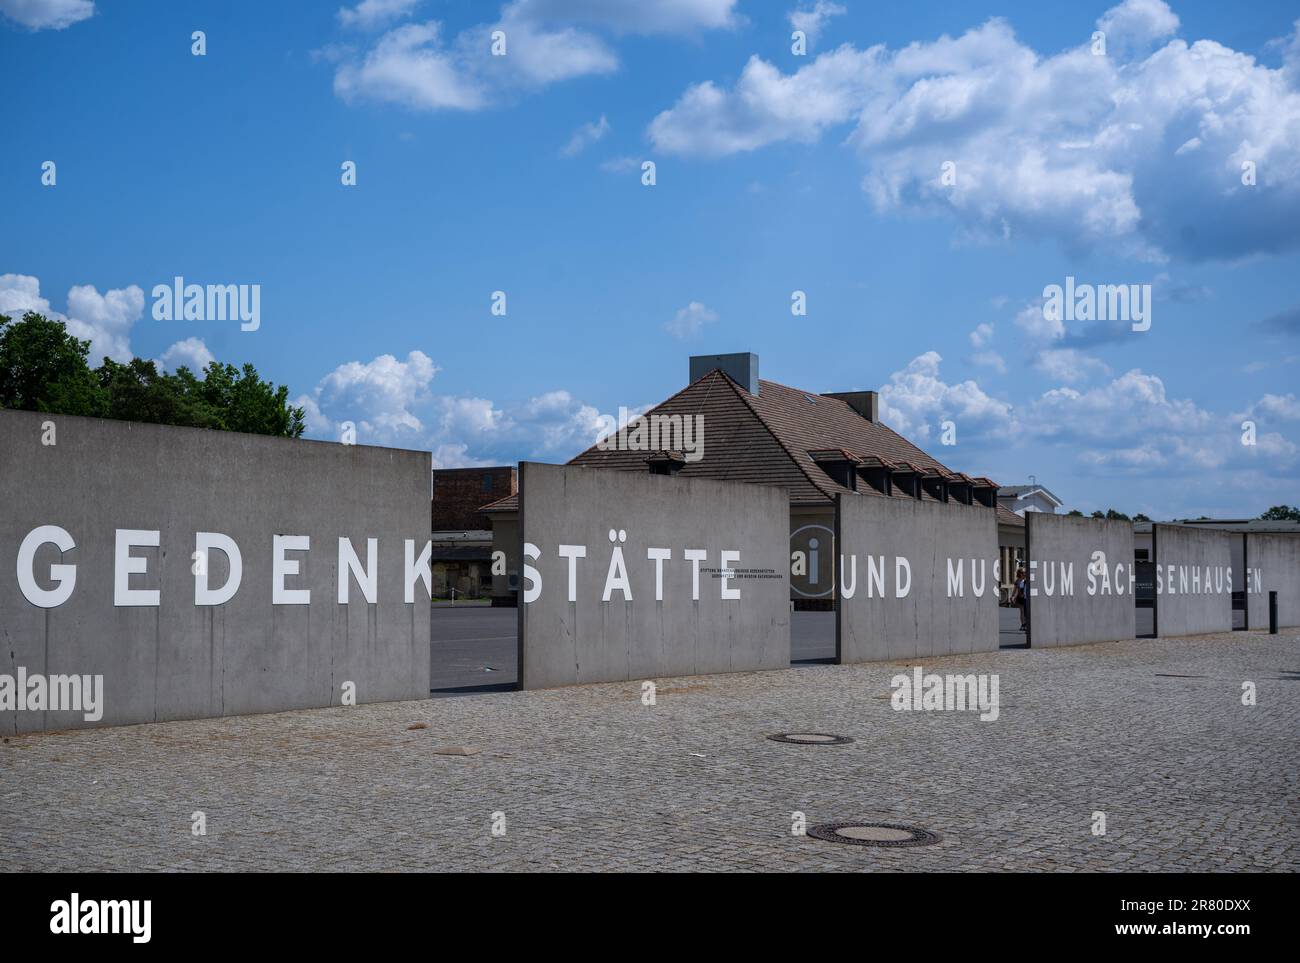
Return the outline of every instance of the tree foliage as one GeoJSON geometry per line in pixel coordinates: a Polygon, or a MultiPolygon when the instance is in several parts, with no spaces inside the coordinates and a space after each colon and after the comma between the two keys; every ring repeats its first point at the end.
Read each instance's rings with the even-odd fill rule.
{"type": "Polygon", "coordinates": [[[234,431],[297,438],[305,429],[304,410],[288,405],[288,387],[262,380],[251,363],[239,368],[213,361],[199,377],[184,366],[173,373],[159,372],[153,361],[136,358],[125,364],[105,358],[99,368],[90,369],[87,360],[91,343],[71,336],[63,323],[29,311],[18,323],[0,314],[0,407],[64,414],[234,431]]]}
{"type": "MultiPolygon", "coordinates": [[[[1104,512],[1097,510],[1091,513],[1090,517],[1094,519],[1107,520],[1136,521],[1150,521],[1143,515],[1139,515],[1134,518],[1130,518],[1127,514],[1123,513],[1111,508],[1104,512]]],[[[1070,515],[1080,515],[1083,513],[1076,511],[1071,511],[1070,515]]]]}
{"type": "Polygon", "coordinates": [[[1260,515],[1260,520],[1295,521],[1300,521],[1300,507],[1292,507],[1286,504],[1271,507],[1260,515]]]}

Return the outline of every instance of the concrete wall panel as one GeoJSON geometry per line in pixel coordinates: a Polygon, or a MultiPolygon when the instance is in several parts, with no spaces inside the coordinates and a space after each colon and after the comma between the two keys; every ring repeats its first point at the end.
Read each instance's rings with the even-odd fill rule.
{"type": "Polygon", "coordinates": [[[1153,528],[1156,569],[1156,633],[1161,637],[1227,632],[1232,630],[1231,596],[1233,575],[1231,571],[1233,532],[1156,524],[1153,528]]]}
{"type": "MultiPolygon", "coordinates": [[[[104,717],[93,724],[74,712],[0,711],[0,730],[10,732],[215,716],[338,705],[344,681],[355,682],[358,703],[427,697],[429,672],[429,599],[418,581],[413,604],[405,604],[405,539],[414,540],[417,557],[428,540],[428,453],[0,410],[0,673],[104,675],[104,717]],[[50,565],[75,564],[76,586],[69,600],[54,608],[40,608],[26,598],[15,575],[19,544],[39,525],[58,525],[73,537],[77,546],[65,554],[50,543],[37,550],[34,567],[40,588],[51,589],[50,565]],[[223,605],[196,606],[193,552],[196,531],[224,533],[235,541],[242,557],[242,579],[236,595],[223,605]],[[130,589],[159,589],[158,606],[114,605],[116,529],[158,530],[160,547],[133,549],[130,554],[146,561],[147,572],[127,576],[130,589]],[[377,602],[369,605],[352,578],[348,605],[337,603],[338,538],[349,537],[363,565],[367,558],[367,538],[377,538],[377,602]],[[311,590],[310,605],[272,605],[273,536],[309,535],[310,551],[287,553],[300,567],[285,586],[311,590]],[[55,445],[41,444],[43,421],[55,422],[55,445]]],[[[210,585],[224,585],[229,569],[224,554],[211,552],[210,585]]]]}
{"type": "Polygon", "coordinates": [[[1134,638],[1135,631],[1134,570],[1134,538],[1132,522],[1084,518],[1042,513],[1026,513],[1030,593],[1029,607],[1030,643],[1033,648],[1134,638]]]}
{"type": "Polygon", "coordinates": [[[993,568],[999,552],[996,513],[987,507],[862,495],[840,496],[838,534],[841,591],[838,609],[841,659],[844,663],[996,650],[999,643],[997,583],[993,568]],[[899,577],[901,557],[911,575],[906,596],[897,596],[905,580],[899,577]],[[961,571],[961,588],[949,590],[949,564],[955,574],[961,571]],[[882,579],[872,577],[872,558],[882,579]]]}
{"type": "Polygon", "coordinates": [[[1279,628],[1300,626],[1300,536],[1279,534],[1246,534],[1246,566],[1248,625],[1252,631],[1268,630],[1268,592],[1278,591],[1279,628]]]}
{"type": "Polygon", "coordinates": [[[525,555],[520,584],[521,687],[529,689],[666,676],[787,668],[790,660],[789,569],[789,503],[785,490],[762,486],[524,462],[520,467],[522,542],[539,550],[535,559],[525,555]],[[656,597],[656,564],[646,556],[650,548],[671,550],[671,558],[662,562],[662,601],[656,597]],[[699,563],[698,599],[693,598],[693,564],[684,557],[687,549],[705,549],[708,559],[699,563]],[[570,587],[569,561],[558,554],[561,545],[585,547],[585,557],[573,561],[575,577],[570,587]],[[723,550],[740,553],[727,565],[739,575],[724,582],[719,572],[723,550]],[[723,599],[723,588],[741,593],[738,599],[723,599]],[[630,595],[615,585],[625,573],[630,595]],[[612,575],[609,600],[603,596],[612,575]]]}

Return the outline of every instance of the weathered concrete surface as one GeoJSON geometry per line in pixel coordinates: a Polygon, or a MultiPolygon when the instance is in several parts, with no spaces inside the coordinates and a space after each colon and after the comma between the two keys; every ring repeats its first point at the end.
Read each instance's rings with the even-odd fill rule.
{"type": "Polygon", "coordinates": [[[1029,564],[1030,596],[1028,610],[1031,647],[1046,647],[1134,638],[1135,628],[1133,523],[1032,512],[1025,513],[1029,564]]]}
{"type": "MultiPolygon", "coordinates": [[[[1247,597],[1248,626],[1254,630],[1267,630],[1269,624],[1268,611],[1268,593],[1277,590],[1279,627],[1294,627],[1300,625],[1300,536],[1268,534],[1246,534],[1247,597]],[[1249,578],[1256,571],[1259,579],[1249,578]]],[[[1239,577],[1234,570],[1234,579],[1239,577]]]]}
{"type": "Polygon", "coordinates": [[[842,663],[995,650],[999,644],[999,615],[994,562],[999,551],[995,511],[986,507],[864,495],[840,495],[838,527],[840,599],[838,604],[841,659],[842,663]],[[900,556],[910,568],[910,584],[906,597],[898,597],[900,556]],[[961,585],[949,594],[949,564],[955,572],[961,564],[961,585]],[[879,571],[883,557],[883,595],[871,576],[871,558],[879,571]]]}
{"type": "Polygon", "coordinates": [[[570,684],[789,667],[790,656],[788,495],[782,488],[528,463],[520,465],[523,542],[540,548],[540,558],[523,560],[540,574],[541,596],[528,603],[524,594],[536,584],[524,569],[521,578],[522,687],[543,688],[570,684]],[[585,546],[586,557],[573,561],[575,574],[570,602],[569,561],[557,554],[561,545],[585,546]],[[662,600],[657,600],[655,562],[648,558],[647,549],[670,549],[672,557],[662,562],[662,600]],[[618,574],[615,559],[622,557],[631,593],[614,587],[604,601],[607,579],[618,574]],[[693,597],[693,568],[684,551],[705,549],[708,559],[699,562],[698,599],[693,597]],[[738,551],[725,565],[739,577],[721,579],[722,551],[738,551]],[[740,598],[722,598],[724,592],[739,591],[740,598]]]}
{"type": "Polygon", "coordinates": [[[1156,600],[1156,632],[1162,637],[1224,632],[1232,630],[1231,575],[1233,533],[1216,530],[1197,529],[1186,526],[1154,525],[1153,529],[1157,575],[1156,600]]]}
{"type": "MultiPolygon", "coordinates": [[[[0,713],[0,731],[9,732],[227,715],[338,705],[344,681],[354,682],[358,702],[426,697],[429,677],[429,598],[417,581],[414,604],[404,603],[404,539],[414,539],[416,556],[428,541],[428,453],[0,410],[0,672],[103,674],[106,707],[99,723],[87,723],[80,712],[11,711],[0,713]],[[60,525],[75,539],[76,547],[65,553],[46,543],[33,562],[39,587],[52,589],[51,564],[76,565],[76,589],[63,605],[43,609],[26,600],[15,577],[17,549],[28,532],[40,525],[60,525]],[[242,580],[236,596],[222,605],[196,606],[192,569],[196,532],[223,532],[235,541],[242,557],[242,580]],[[147,572],[128,576],[130,589],[160,589],[159,606],[114,606],[115,529],[158,530],[159,548],[133,548],[129,554],[147,563],[147,572]],[[350,581],[350,605],[337,603],[338,538],[348,537],[364,566],[369,538],[377,538],[377,603],[368,605],[355,578],[350,581]],[[308,605],[272,605],[273,535],[309,535],[311,550],[285,554],[299,563],[300,574],[286,577],[286,587],[312,591],[308,605]],[[55,422],[56,445],[42,445],[42,421],[55,422]]],[[[224,585],[230,569],[224,553],[209,553],[210,586],[224,585]]]]}

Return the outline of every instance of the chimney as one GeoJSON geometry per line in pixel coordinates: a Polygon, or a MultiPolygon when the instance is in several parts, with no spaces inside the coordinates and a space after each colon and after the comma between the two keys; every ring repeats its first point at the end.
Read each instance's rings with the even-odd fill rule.
{"type": "Polygon", "coordinates": [[[823,393],[823,396],[842,400],[868,421],[875,423],[879,422],[878,399],[878,393],[874,391],[855,391],[853,392],[833,392],[823,393]]]}
{"type": "Polygon", "coordinates": [[[720,369],[751,394],[759,395],[759,360],[756,354],[746,352],[714,355],[690,356],[689,383],[694,383],[714,369],[720,369]]]}

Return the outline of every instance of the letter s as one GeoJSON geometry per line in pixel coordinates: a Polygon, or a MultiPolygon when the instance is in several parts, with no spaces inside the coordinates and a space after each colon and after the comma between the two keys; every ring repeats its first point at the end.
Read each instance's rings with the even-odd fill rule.
{"type": "MultiPolygon", "coordinates": [[[[523,566],[524,579],[531,584],[525,587],[524,594],[524,603],[532,603],[538,599],[542,591],[542,580],[538,570],[525,562],[523,566]]],[[[537,560],[540,556],[540,549],[532,543],[525,543],[523,551],[525,558],[537,560]]]]}

